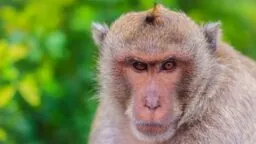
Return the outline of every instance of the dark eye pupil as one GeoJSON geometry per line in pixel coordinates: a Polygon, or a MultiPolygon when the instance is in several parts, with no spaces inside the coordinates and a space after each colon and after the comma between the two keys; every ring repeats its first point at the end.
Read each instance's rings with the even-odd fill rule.
{"type": "Polygon", "coordinates": [[[167,63],[166,63],[165,67],[167,68],[165,69],[169,69],[172,68],[173,64],[169,62],[167,63]]]}
{"type": "Polygon", "coordinates": [[[147,65],[145,63],[139,62],[135,62],[133,65],[133,67],[137,70],[141,70],[139,71],[146,70],[147,69],[147,65]]]}
{"type": "Polygon", "coordinates": [[[171,70],[175,67],[175,63],[170,61],[168,62],[166,62],[163,66],[163,70],[171,70]]]}

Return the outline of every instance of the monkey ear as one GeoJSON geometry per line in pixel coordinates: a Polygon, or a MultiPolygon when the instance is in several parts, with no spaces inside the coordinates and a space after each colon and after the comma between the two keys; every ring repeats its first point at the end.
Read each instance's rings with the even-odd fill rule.
{"type": "Polygon", "coordinates": [[[220,36],[220,27],[221,23],[220,22],[216,22],[214,23],[209,23],[204,25],[203,27],[203,31],[206,39],[209,44],[211,49],[214,51],[216,50],[218,41],[220,36]]]}
{"type": "Polygon", "coordinates": [[[96,23],[92,23],[92,35],[95,42],[98,46],[101,46],[109,30],[108,26],[105,24],[96,23]]]}

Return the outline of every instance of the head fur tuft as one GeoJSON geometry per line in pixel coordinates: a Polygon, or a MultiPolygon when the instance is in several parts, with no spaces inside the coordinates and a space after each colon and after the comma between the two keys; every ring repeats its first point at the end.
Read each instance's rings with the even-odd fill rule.
{"type": "Polygon", "coordinates": [[[160,10],[161,5],[156,3],[155,3],[153,8],[146,17],[145,22],[149,24],[153,24],[153,25],[160,22],[160,16],[159,18],[160,10]]]}

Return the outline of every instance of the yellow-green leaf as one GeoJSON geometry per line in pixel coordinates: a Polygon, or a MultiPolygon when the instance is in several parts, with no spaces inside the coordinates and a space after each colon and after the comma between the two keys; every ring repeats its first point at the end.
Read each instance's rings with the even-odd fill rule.
{"type": "Polygon", "coordinates": [[[32,106],[39,106],[41,102],[40,91],[38,85],[35,80],[34,76],[32,75],[28,75],[26,76],[20,81],[19,88],[19,92],[20,92],[22,96],[25,100],[27,102],[32,106]]]}
{"type": "Polygon", "coordinates": [[[5,86],[1,88],[0,89],[0,108],[4,107],[12,98],[15,92],[15,88],[10,85],[6,86],[5,86]]]}
{"type": "Polygon", "coordinates": [[[6,141],[7,138],[7,134],[4,129],[0,128],[0,141],[6,141]]]}
{"type": "Polygon", "coordinates": [[[15,8],[10,6],[5,6],[1,8],[0,11],[0,16],[4,23],[5,24],[4,27],[5,32],[9,33],[13,31],[14,30],[16,25],[17,13],[15,8]]]}
{"type": "Polygon", "coordinates": [[[14,81],[18,79],[19,73],[19,71],[16,67],[12,66],[6,66],[8,67],[4,67],[1,74],[1,77],[10,81],[14,81]]]}
{"type": "Polygon", "coordinates": [[[7,54],[8,50],[7,52],[8,48],[8,44],[6,40],[0,40],[0,68],[4,67],[4,66],[8,65],[9,61],[8,63],[8,58],[7,54]]]}
{"type": "Polygon", "coordinates": [[[78,8],[74,11],[70,25],[72,27],[70,28],[76,31],[81,31],[86,30],[87,32],[90,28],[90,26],[92,22],[95,18],[95,15],[93,7],[86,6],[82,6],[78,8]]]}
{"type": "Polygon", "coordinates": [[[11,45],[9,49],[9,56],[13,59],[10,59],[14,62],[15,62],[26,57],[28,54],[28,48],[23,45],[19,44],[13,44],[15,45],[11,45]]]}

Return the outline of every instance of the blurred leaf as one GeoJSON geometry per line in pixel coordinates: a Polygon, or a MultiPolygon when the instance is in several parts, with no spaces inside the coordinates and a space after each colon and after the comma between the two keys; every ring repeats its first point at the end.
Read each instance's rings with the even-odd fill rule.
{"type": "Polygon", "coordinates": [[[64,53],[66,41],[66,37],[64,33],[60,31],[55,31],[57,32],[50,33],[45,42],[46,43],[46,47],[49,53],[52,58],[57,59],[64,57],[64,53]]]}
{"type": "Polygon", "coordinates": [[[12,44],[22,43],[23,41],[26,37],[25,38],[26,34],[23,32],[18,30],[16,31],[11,33],[9,37],[9,43],[12,44]]]}
{"type": "Polygon", "coordinates": [[[46,62],[39,68],[38,69],[36,74],[37,74],[39,81],[39,82],[41,86],[47,93],[52,94],[50,95],[56,97],[60,96],[60,93],[61,91],[58,84],[54,78],[53,69],[53,67],[49,61],[47,62],[46,62]]]}
{"type": "Polygon", "coordinates": [[[64,6],[73,4],[76,0],[56,0],[57,3],[63,5],[64,6]]]}
{"type": "Polygon", "coordinates": [[[18,69],[12,66],[10,66],[5,68],[4,68],[2,72],[2,77],[7,80],[12,81],[18,80],[17,79],[19,75],[19,71],[17,70],[18,69]]]}
{"type": "Polygon", "coordinates": [[[79,31],[86,31],[84,30],[88,31],[90,30],[92,21],[94,20],[95,16],[93,8],[92,8],[88,6],[82,6],[78,8],[74,11],[74,12],[73,16],[70,22],[71,22],[70,25],[72,30],[79,31]]]}
{"type": "Polygon", "coordinates": [[[10,46],[9,49],[9,57],[11,57],[12,62],[15,62],[20,60],[24,58],[28,55],[28,48],[21,44],[14,44],[10,46]]]}
{"type": "Polygon", "coordinates": [[[144,9],[152,8],[154,4],[154,2],[160,1],[158,0],[141,0],[139,1],[141,5],[142,5],[144,9]]]}
{"type": "Polygon", "coordinates": [[[42,50],[40,49],[40,45],[38,41],[39,40],[34,37],[30,37],[28,40],[28,46],[30,50],[29,54],[28,59],[33,62],[39,62],[41,60],[42,56],[42,50]]]}
{"type": "MultiPolygon", "coordinates": [[[[5,86],[1,88],[0,89],[0,108],[4,107],[12,98],[13,97],[15,92],[15,88],[11,85],[6,85],[8,86],[5,86]]],[[[0,140],[1,138],[1,132],[0,134],[0,140]]]]}
{"type": "Polygon", "coordinates": [[[12,32],[15,28],[16,21],[17,15],[15,8],[10,6],[4,6],[6,7],[1,7],[0,12],[0,16],[5,23],[4,22],[5,26],[4,24],[5,28],[4,26],[6,32],[8,33],[12,32]]]}
{"type": "Polygon", "coordinates": [[[7,52],[8,53],[7,47],[8,49],[8,44],[6,40],[0,40],[0,70],[3,66],[4,68],[7,64],[8,66],[9,61],[8,56],[7,52]]]}
{"type": "Polygon", "coordinates": [[[16,16],[16,11],[14,7],[10,6],[5,5],[7,6],[1,8],[0,10],[1,16],[3,19],[3,20],[8,21],[14,20],[16,16]]]}
{"type": "Polygon", "coordinates": [[[0,128],[0,143],[2,140],[2,142],[6,141],[7,138],[7,134],[3,128],[0,128]]]}
{"type": "Polygon", "coordinates": [[[36,1],[30,1],[27,5],[24,10],[21,14],[19,21],[18,21],[21,27],[23,23],[24,24],[25,24],[23,21],[25,18],[31,28],[32,25],[32,28],[44,26],[46,29],[54,29],[58,27],[62,18],[60,9],[61,7],[62,6],[55,3],[54,5],[55,0],[50,0],[52,1],[46,0],[38,0],[36,1]],[[49,21],[49,17],[50,15],[50,19],[49,21]]]}
{"type": "Polygon", "coordinates": [[[33,75],[28,75],[24,77],[23,80],[20,81],[19,87],[19,91],[21,94],[21,95],[25,100],[27,102],[32,106],[39,106],[41,103],[40,90],[37,84],[33,75]]]}
{"type": "Polygon", "coordinates": [[[256,16],[255,12],[256,2],[244,2],[240,5],[239,9],[240,7],[242,12],[243,10],[243,15],[249,19],[255,27],[256,23],[256,16]]]}

